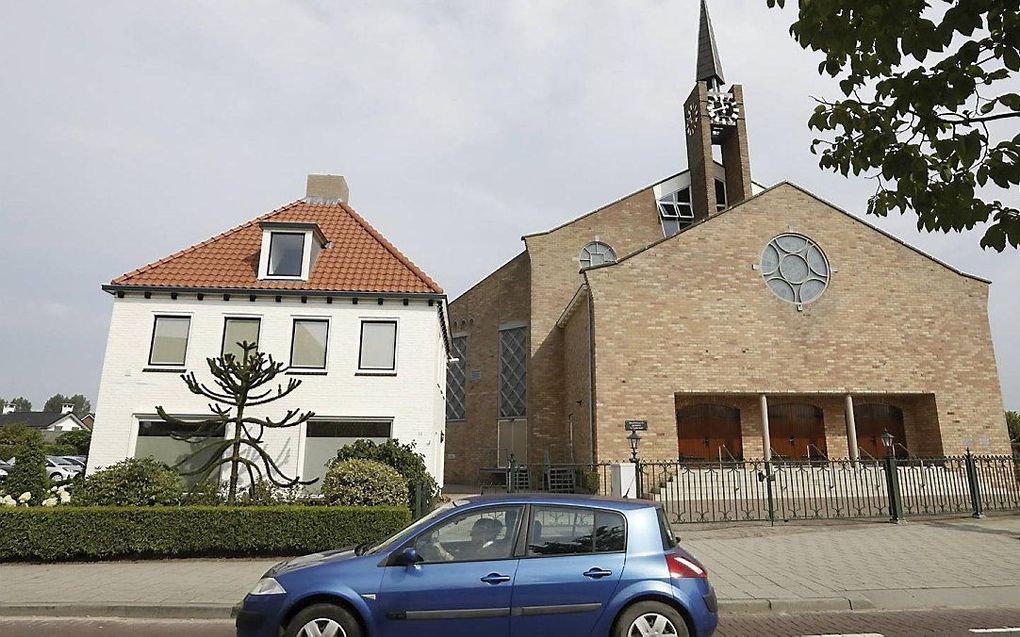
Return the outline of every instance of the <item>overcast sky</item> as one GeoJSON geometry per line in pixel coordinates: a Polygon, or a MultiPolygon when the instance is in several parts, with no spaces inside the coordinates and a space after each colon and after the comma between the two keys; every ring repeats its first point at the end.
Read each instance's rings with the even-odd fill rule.
{"type": "MultiPolygon", "coordinates": [[[[698,0],[533,0],[266,2],[27,2],[0,0],[0,141],[0,336],[0,397],[27,396],[38,408],[54,392],[96,397],[112,300],[98,286],[119,275],[302,196],[307,172],[344,173],[350,183],[352,205],[444,287],[451,299],[522,249],[521,234],[544,230],[686,168],[682,105],[693,84],[698,0]]],[[[766,9],[764,0],[716,0],[712,12],[727,81],[745,85],[753,178],[768,185],[787,178],[851,211],[863,214],[873,183],[822,172],[809,152],[811,96],[837,96],[834,83],[816,75],[817,56],[803,51],[786,34],[794,13],[766,9]]],[[[910,217],[870,221],[960,269],[993,280],[989,313],[1006,406],[1020,410],[1020,253],[981,251],[978,234],[919,235],[910,217]]]]}

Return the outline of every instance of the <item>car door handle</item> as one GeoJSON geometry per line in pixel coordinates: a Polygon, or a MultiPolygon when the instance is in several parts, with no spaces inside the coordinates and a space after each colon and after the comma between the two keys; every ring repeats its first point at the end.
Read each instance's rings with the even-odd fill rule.
{"type": "Polygon", "coordinates": [[[599,568],[592,568],[582,574],[589,579],[598,579],[612,575],[612,571],[599,568]]]}
{"type": "Polygon", "coordinates": [[[485,583],[494,585],[511,581],[511,577],[499,574],[500,573],[491,573],[486,576],[481,578],[481,581],[485,583]]]}

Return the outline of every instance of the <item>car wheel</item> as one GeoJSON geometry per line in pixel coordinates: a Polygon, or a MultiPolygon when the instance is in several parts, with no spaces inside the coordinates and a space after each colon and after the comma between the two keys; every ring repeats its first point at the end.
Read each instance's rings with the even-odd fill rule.
{"type": "Polygon", "coordinates": [[[647,601],[632,605],[622,613],[617,621],[613,637],[688,637],[689,633],[684,618],[672,607],[661,602],[647,601]]]}
{"type": "Polygon", "coordinates": [[[50,475],[50,479],[55,482],[58,482],[62,480],[62,478],[60,474],[56,473],[50,475]]]}
{"type": "Polygon", "coordinates": [[[344,608],[330,604],[315,604],[299,612],[288,624],[285,633],[285,637],[362,637],[362,631],[356,619],[344,608]]]}

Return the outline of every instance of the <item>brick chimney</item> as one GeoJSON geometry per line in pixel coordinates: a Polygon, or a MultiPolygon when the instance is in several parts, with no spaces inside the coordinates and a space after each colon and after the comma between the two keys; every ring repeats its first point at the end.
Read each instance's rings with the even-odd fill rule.
{"type": "Polygon", "coordinates": [[[347,203],[349,196],[349,188],[344,176],[334,175],[308,174],[307,179],[305,202],[313,204],[328,204],[347,203]]]}
{"type": "Polygon", "coordinates": [[[66,402],[61,404],[61,414],[66,414],[73,413],[74,409],[74,404],[72,403],[66,402]]]}

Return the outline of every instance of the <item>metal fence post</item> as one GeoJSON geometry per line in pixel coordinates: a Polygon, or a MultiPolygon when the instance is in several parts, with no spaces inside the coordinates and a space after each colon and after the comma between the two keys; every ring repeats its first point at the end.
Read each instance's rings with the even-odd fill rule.
{"type": "Polygon", "coordinates": [[[775,522],[775,509],[773,485],[774,480],[774,476],[772,472],[771,461],[767,459],[765,462],[765,479],[767,492],[768,506],[768,517],[771,525],[774,526],[775,522]]]}
{"type": "Polygon", "coordinates": [[[506,482],[506,494],[514,493],[514,482],[516,479],[517,468],[516,467],[516,461],[513,453],[511,453],[509,457],[508,466],[508,472],[506,482]]]}
{"type": "Polygon", "coordinates": [[[898,474],[897,459],[890,448],[885,460],[885,468],[889,500],[890,521],[894,523],[900,523],[903,519],[902,496],[900,490],[898,474]]]}
{"type": "Polygon", "coordinates": [[[973,510],[972,517],[979,518],[983,518],[983,510],[975,458],[968,447],[965,456],[966,470],[971,501],[973,510]]]}
{"type": "Polygon", "coordinates": [[[636,456],[632,461],[635,466],[635,476],[636,498],[641,500],[643,497],[643,463],[636,456]]]}

